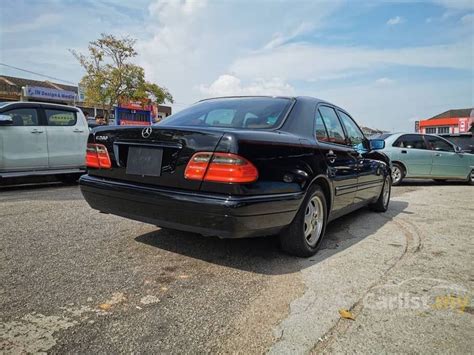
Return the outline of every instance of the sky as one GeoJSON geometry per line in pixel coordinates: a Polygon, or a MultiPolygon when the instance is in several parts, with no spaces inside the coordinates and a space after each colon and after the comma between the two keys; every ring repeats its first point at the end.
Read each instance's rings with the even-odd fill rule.
{"type": "MultiPolygon", "coordinates": [[[[138,54],[134,62],[144,67],[147,79],[168,88],[174,97],[173,111],[180,110],[202,98],[229,95],[307,95],[326,100],[346,109],[361,125],[393,131],[413,131],[415,121],[455,108],[474,107],[474,0],[434,0],[418,1],[358,0],[294,1],[234,0],[167,1],[155,0],[39,0],[35,1],[5,0],[0,3],[0,62],[75,83],[85,74],[68,49],[86,53],[88,43],[105,33],[135,38],[138,54]]],[[[44,78],[0,65],[0,74],[36,79],[44,78]]]]}

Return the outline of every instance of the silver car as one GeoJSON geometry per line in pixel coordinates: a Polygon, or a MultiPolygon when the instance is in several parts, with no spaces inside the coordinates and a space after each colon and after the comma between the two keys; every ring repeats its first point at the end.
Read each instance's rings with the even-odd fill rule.
{"type": "Polygon", "coordinates": [[[55,104],[28,102],[5,102],[0,104],[0,178],[40,175],[58,175],[66,179],[70,179],[85,171],[85,158],[88,135],[89,131],[85,117],[80,109],[70,106],[55,104]]]}
{"type": "Polygon", "coordinates": [[[410,133],[397,133],[393,134],[385,134],[377,138],[385,140],[385,146],[381,151],[388,155],[392,162],[392,181],[393,185],[397,185],[401,183],[404,178],[412,178],[433,179],[437,181],[452,180],[460,180],[468,182],[470,184],[474,184],[474,154],[462,151],[461,148],[441,137],[435,135],[410,133]]]}

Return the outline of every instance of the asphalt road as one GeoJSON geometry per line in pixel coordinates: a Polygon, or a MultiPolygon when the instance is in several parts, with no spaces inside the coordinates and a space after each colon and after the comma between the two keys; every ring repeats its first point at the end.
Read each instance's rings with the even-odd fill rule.
{"type": "Polygon", "coordinates": [[[322,250],[314,257],[304,260],[281,254],[275,238],[225,240],[166,230],[94,211],[84,201],[77,186],[66,186],[59,184],[0,189],[0,313],[0,352],[99,352],[116,353],[143,352],[186,353],[209,352],[273,353],[342,352],[442,352],[446,351],[465,352],[472,350],[474,329],[472,301],[473,271],[473,206],[474,188],[458,184],[441,185],[423,182],[395,188],[389,211],[380,215],[364,209],[331,223],[322,250]],[[411,300],[418,297],[426,301],[425,307],[406,307],[399,297],[411,300]],[[356,321],[340,318],[340,309],[350,310],[356,321]],[[383,302],[393,299],[391,306],[383,302]]]}

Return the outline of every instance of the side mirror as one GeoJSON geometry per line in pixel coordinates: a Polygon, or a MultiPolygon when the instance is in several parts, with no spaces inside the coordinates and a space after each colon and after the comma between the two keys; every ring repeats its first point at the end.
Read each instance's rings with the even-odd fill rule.
{"type": "Polygon", "coordinates": [[[463,151],[461,147],[457,146],[455,146],[454,149],[455,152],[458,153],[462,153],[463,151]]]}
{"type": "Polygon", "coordinates": [[[382,139],[371,139],[370,142],[370,149],[373,150],[377,150],[384,149],[385,147],[385,141],[382,139]]]}
{"type": "Polygon", "coordinates": [[[11,125],[13,124],[13,120],[11,116],[7,115],[4,115],[0,114],[0,125],[11,125]]]}

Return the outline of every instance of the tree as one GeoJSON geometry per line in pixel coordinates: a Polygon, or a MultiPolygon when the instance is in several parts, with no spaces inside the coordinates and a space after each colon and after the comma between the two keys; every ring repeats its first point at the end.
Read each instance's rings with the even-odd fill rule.
{"type": "Polygon", "coordinates": [[[101,34],[99,40],[89,42],[87,55],[71,50],[70,51],[86,71],[86,75],[81,79],[80,84],[84,89],[85,103],[89,105],[96,105],[102,108],[107,118],[113,106],[122,103],[132,101],[140,101],[144,105],[150,103],[162,104],[166,101],[173,103],[173,98],[167,89],[158,85],[145,80],[143,68],[135,64],[131,63],[131,59],[138,55],[134,48],[136,40],[127,37],[119,38],[109,34],[101,34]]]}

